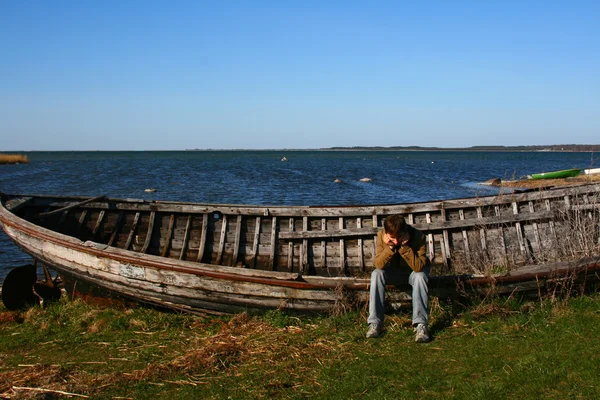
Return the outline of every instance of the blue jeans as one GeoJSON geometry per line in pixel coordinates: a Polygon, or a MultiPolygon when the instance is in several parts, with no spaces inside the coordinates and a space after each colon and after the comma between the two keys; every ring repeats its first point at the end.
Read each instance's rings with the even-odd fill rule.
{"type": "Polygon", "coordinates": [[[406,273],[394,267],[387,267],[383,269],[376,269],[371,273],[370,294],[369,311],[368,324],[372,323],[382,325],[384,320],[385,304],[384,306],[385,296],[386,284],[396,285],[409,283],[412,287],[412,304],[413,312],[412,321],[413,325],[420,324],[428,324],[428,287],[429,265],[421,272],[411,272],[407,279],[406,273]]]}

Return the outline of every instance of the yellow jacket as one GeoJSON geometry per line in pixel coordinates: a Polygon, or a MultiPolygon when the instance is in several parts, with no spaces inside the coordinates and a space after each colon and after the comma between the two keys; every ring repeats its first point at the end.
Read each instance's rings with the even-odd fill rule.
{"type": "Polygon", "coordinates": [[[384,242],[383,237],[385,232],[383,228],[377,233],[377,241],[376,254],[374,264],[377,269],[382,269],[388,266],[405,269],[410,273],[409,267],[412,271],[421,272],[429,262],[426,256],[426,239],[424,234],[415,228],[410,227],[411,231],[411,236],[409,242],[405,245],[392,249],[384,242]]]}

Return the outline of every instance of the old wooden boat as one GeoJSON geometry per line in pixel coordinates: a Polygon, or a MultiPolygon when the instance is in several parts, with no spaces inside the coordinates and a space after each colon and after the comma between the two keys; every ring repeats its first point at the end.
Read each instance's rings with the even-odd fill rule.
{"type": "MultiPolygon", "coordinates": [[[[432,263],[430,294],[451,297],[460,288],[467,291],[505,291],[533,290],[537,294],[541,287],[569,273],[584,273],[584,279],[595,275],[600,264],[595,257],[598,251],[600,184],[590,184],[576,187],[427,202],[387,205],[343,206],[260,206],[118,199],[102,196],[93,198],[65,196],[1,195],[0,224],[11,239],[38,262],[56,271],[75,287],[92,286],[142,302],[188,311],[236,312],[248,309],[279,308],[298,311],[327,311],[346,300],[366,300],[376,244],[376,234],[386,216],[398,213],[427,236],[428,256],[432,263]]],[[[408,286],[390,292],[390,298],[397,303],[410,301],[408,286]]]]}
{"type": "Polygon", "coordinates": [[[577,176],[581,174],[581,169],[577,168],[555,171],[539,173],[535,173],[531,175],[531,179],[552,179],[567,178],[577,176]]]}

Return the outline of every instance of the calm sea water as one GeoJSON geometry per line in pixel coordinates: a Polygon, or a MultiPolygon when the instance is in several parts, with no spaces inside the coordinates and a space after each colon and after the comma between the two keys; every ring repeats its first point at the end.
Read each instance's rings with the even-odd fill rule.
{"type": "MultiPolygon", "coordinates": [[[[597,167],[599,162],[592,153],[523,152],[374,151],[279,151],[94,152],[39,152],[25,153],[31,163],[20,165],[0,165],[0,190],[5,193],[107,196],[113,197],[222,203],[237,203],[267,205],[344,205],[400,203],[494,194],[498,189],[477,184],[492,178],[513,179],[532,173],[571,168],[597,167]],[[145,188],[156,188],[156,193],[144,193],[145,188]],[[359,182],[364,177],[372,178],[372,182],[359,182]],[[334,183],[334,179],[340,179],[343,183],[334,183]],[[288,162],[280,161],[285,156],[288,162]]],[[[27,263],[32,259],[17,248],[2,231],[0,235],[0,281],[10,268],[27,263]]]]}

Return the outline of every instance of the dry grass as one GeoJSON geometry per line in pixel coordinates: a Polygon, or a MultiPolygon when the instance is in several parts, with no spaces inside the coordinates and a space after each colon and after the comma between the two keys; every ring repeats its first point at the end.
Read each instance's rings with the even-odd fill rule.
{"type": "Polygon", "coordinates": [[[600,182],[600,174],[595,174],[593,175],[580,175],[575,177],[555,179],[541,179],[537,180],[533,179],[521,180],[500,180],[498,184],[492,185],[495,186],[510,187],[531,189],[536,188],[554,187],[563,186],[572,186],[597,182],[600,182]]]}
{"type": "MultiPolygon", "coordinates": [[[[575,192],[569,196],[568,206],[560,201],[553,207],[551,217],[534,222],[529,225],[512,223],[507,223],[496,226],[483,225],[474,227],[469,236],[469,253],[456,252],[453,256],[454,273],[459,274],[465,273],[489,276],[510,271],[523,266],[538,264],[538,265],[567,262],[575,266],[582,260],[595,257],[600,253],[600,198],[596,195],[580,195],[575,192]],[[485,249],[481,237],[486,237],[485,249]]],[[[538,211],[544,211],[548,206],[541,202],[534,202],[529,206],[538,211]]],[[[511,208],[510,204],[496,211],[504,215],[509,214],[505,208],[511,208]]]]}
{"type": "MultiPolygon", "coordinates": [[[[0,398],[39,398],[40,394],[35,388],[57,393],[85,394],[94,397],[110,387],[129,387],[142,381],[152,385],[209,385],[216,376],[230,376],[242,373],[265,373],[265,379],[271,379],[276,387],[279,374],[285,369],[289,378],[297,382],[313,382],[317,373],[310,360],[319,359],[322,366],[344,355],[343,344],[329,335],[315,338],[314,327],[309,325],[276,327],[267,320],[249,316],[245,313],[240,313],[227,322],[221,319],[198,319],[176,340],[159,340],[148,333],[148,340],[143,341],[143,347],[157,350],[168,345],[172,351],[136,370],[135,365],[141,365],[135,360],[139,347],[132,348],[125,339],[119,347],[121,357],[127,358],[132,367],[120,373],[110,366],[114,364],[109,356],[95,358],[91,361],[67,362],[68,358],[59,361],[60,365],[48,360],[44,363],[21,364],[18,368],[11,368],[0,372],[0,398]],[[330,353],[336,353],[332,360],[326,361],[330,353]],[[185,377],[174,382],[172,377],[185,377]],[[94,371],[93,367],[101,368],[102,372],[94,371]],[[216,334],[206,334],[217,329],[216,334]]],[[[147,323],[131,317],[129,324],[132,330],[145,328],[147,323]]],[[[96,326],[103,321],[90,321],[86,334],[97,334],[96,326]]],[[[2,314],[6,323],[15,323],[15,318],[9,318],[7,312],[2,314]]],[[[78,321],[90,319],[96,313],[85,313],[78,321]]],[[[24,313],[9,313],[15,315],[24,313]]]]}
{"type": "Polygon", "coordinates": [[[0,154],[0,164],[15,164],[28,163],[28,160],[27,156],[18,154],[0,154]]]}

